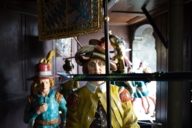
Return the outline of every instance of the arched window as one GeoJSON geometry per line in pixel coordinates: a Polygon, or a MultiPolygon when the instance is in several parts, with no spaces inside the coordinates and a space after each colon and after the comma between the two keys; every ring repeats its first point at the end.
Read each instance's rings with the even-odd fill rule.
{"type": "MultiPolygon", "coordinates": [[[[149,73],[156,72],[157,62],[157,56],[155,46],[155,39],[153,35],[153,30],[152,26],[148,24],[144,24],[136,29],[132,46],[132,60],[133,72],[139,73],[143,73],[147,72],[149,73]]],[[[155,115],[156,95],[156,82],[154,81],[147,82],[145,81],[139,81],[137,82],[139,83],[135,82],[136,90],[137,88],[133,104],[137,115],[140,121],[141,120],[153,120],[155,119],[155,115]]]]}

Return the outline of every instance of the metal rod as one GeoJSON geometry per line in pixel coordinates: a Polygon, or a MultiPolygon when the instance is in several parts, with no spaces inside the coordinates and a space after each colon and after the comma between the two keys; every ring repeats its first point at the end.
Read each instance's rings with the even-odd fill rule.
{"type": "Polygon", "coordinates": [[[110,12],[117,13],[123,13],[128,14],[126,13],[133,14],[143,15],[143,12],[137,11],[120,11],[116,10],[118,11],[114,10],[116,11],[112,11],[110,12]]]}
{"type": "Polygon", "coordinates": [[[155,73],[147,73],[141,74],[143,73],[137,73],[121,74],[113,74],[107,75],[103,74],[99,75],[82,75],[84,74],[73,75],[73,79],[79,81],[89,81],[98,80],[115,81],[122,81],[133,80],[137,80],[154,81],[179,81],[188,80],[192,80],[192,72],[176,72],[166,73],[160,72],[162,73],[157,72],[155,73]]]}
{"type": "Polygon", "coordinates": [[[82,47],[81,43],[80,42],[75,36],[74,38],[79,46],[82,47]]]}
{"type": "MultiPolygon", "coordinates": [[[[105,50],[106,66],[106,75],[109,75],[110,68],[109,65],[109,48],[108,50],[109,46],[109,24],[108,9],[108,0],[104,0],[103,3],[104,1],[103,6],[104,4],[104,27],[105,43],[105,50]]],[[[106,82],[106,91],[107,95],[106,93],[107,97],[106,96],[107,103],[107,128],[111,128],[111,102],[110,87],[110,82],[108,79],[106,82]]]]}
{"type": "Polygon", "coordinates": [[[160,31],[154,22],[152,18],[148,12],[146,8],[146,4],[148,3],[146,3],[141,7],[143,8],[141,8],[143,12],[147,18],[149,22],[153,27],[155,32],[156,32],[159,37],[159,38],[166,48],[168,48],[168,41],[166,40],[165,39],[160,31]]]}
{"type": "Polygon", "coordinates": [[[162,123],[158,122],[150,122],[138,121],[140,124],[144,124],[152,126],[162,126],[162,123]]]}

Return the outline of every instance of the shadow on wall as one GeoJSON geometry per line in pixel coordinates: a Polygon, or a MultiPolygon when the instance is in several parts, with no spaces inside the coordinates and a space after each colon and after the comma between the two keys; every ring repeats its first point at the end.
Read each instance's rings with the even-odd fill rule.
{"type": "Polygon", "coordinates": [[[25,38],[23,42],[19,43],[18,50],[19,48],[18,52],[19,60],[18,60],[21,64],[21,69],[20,69],[23,73],[22,72],[22,76],[21,80],[24,82],[22,83],[24,87],[23,87],[25,91],[28,91],[30,89],[30,85],[27,80],[29,78],[30,78],[35,75],[35,66],[38,62],[40,58],[47,54],[46,51],[46,45],[48,44],[42,41],[39,41],[39,40],[38,36],[29,35],[25,35],[25,38]]]}
{"type": "Polygon", "coordinates": [[[1,83],[0,88],[0,116],[1,114],[0,121],[0,128],[26,128],[28,127],[23,121],[24,108],[25,104],[26,96],[30,87],[28,82],[25,80],[28,78],[33,75],[34,75],[35,71],[34,70],[34,65],[38,62],[40,58],[47,54],[46,50],[47,46],[52,47],[52,43],[46,43],[39,41],[37,36],[25,36],[25,39],[22,41],[12,44],[5,42],[1,45],[5,46],[0,49],[5,52],[4,53],[1,57],[2,61],[0,65],[0,78],[1,76],[0,83],[1,83]],[[10,49],[5,49],[8,48],[10,49]]]}
{"type": "Polygon", "coordinates": [[[15,101],[1,103],[0,110],[0,127],[3,128],[28,128],[28,126],[23,122],[23,118],[25,102],[24,100],[13,100],[15,101]]]}
{"type": "Polygon", "coordinates": [[[46,54],[45,51],[45,47],[46,47],[44,42],[43,41],[39,41],[39,40],[38,36],[26,35],[25,36],[25,40],[20,43],[19,44],[18,49],[19,47],[19,55],[21,58],[21,60],[32,59],[38,58],[42,57],[42,54],[46,54]]]}
{"type": "MultiPolygon", "coordinates": [[[[6,85],[7,81],[5,77],[1,68],[0,66],[0,79],[1,77],[0,82],[1,83],[0,90],[0,102],[4,100],[7,96],[6,91],[6,85]]],[[[0,110],[1,110],[1,109],[0,108],[0,110]]]]}

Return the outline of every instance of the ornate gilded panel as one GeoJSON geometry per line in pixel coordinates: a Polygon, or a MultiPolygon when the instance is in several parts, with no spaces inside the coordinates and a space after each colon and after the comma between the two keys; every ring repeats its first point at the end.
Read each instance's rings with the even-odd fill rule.
{"type": "Polygon", "coordinates": [[[71,37],[85,34],[91,32],[95,32],[101,28],[101,12],[102,0],[38,0],[38,8],[39,28],[39,36],[41,40],[51,39],[62,38],[71,37]]]}

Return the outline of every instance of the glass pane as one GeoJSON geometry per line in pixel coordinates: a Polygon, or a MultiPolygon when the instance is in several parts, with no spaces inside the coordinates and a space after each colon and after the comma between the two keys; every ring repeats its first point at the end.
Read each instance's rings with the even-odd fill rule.
{"type": "MultiPolygon", "coordinates": [[[[133,42],[132,49],[132,68],[131,72],[138,73],[151,73],[156,72],[157,63],[157,55],[155,47],[155,39],[153,36],[153,30],[152,26],[148,24],[144,24],[136,29],[133,42]]],[[[136,113],[140,121],[141,120],[155,120],[155,115],[156,95],[156,82],[154,81],[132,81],[133,90],[134,90],[132,95],[133,99],[133,103],[135,110],[136,113]]]]}

